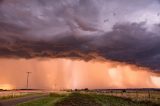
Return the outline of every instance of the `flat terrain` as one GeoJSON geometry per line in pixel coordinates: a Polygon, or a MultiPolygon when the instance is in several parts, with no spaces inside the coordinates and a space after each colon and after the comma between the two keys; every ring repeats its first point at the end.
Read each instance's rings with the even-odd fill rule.
{"type": "Polygon", "coordinates": [[[53,93],[49,95],[46,97],[39,99],[28,102],[23,103],[16,105],[19,106],[160,106],[160,103],[159,98],[158,100],[156,96],[156,100],[158,101],[153,101],[137,99],[128,98],[121,96],[123,97],[117,96],[113,96],[109,95],[106,93],[101,94],[103,93],[80,92],[72,92],[68,94],[57,94],[53,93]]]}
{"type": "Polygon", "coordinates": [[[22,97],[20,97],[9,99],[1,100],[0,102],[0,106],[15,106],[17,104],[28,101],[33,101],[31,100],[41,98],[49,95],[47,94],[38,94],[36,95],[30,95],[22,97]]]}
{"type": "Polygon", "coordinates": [[[59,94],[51,93],[50,95],[43,97],[39,99],[36,99],[31,101],[18,104],[15,106],[55,106],[55,104],[59,101],[60,101],[68,96],[65,94],[66,95],[62,94],[59,94]]]}
{"type": "Polygon", "coordinates": [[[27,96],[28,96],[36,94],[40,94],[45,93],[45,91],[37,90],[13,90],[9,91],[0,91],[0,100],[2,100],[16,98],[27,96]]]}
{"type": "Polygon", "coordinates": [[[33,99],[37,99],[43,97],[48,96],[49,92],[48,94],[48,91],[40,90],[12,90],[10,91],[0,91],[0,106],[15,106],[15,105],[23,102],[32,101],[33,99]]]}

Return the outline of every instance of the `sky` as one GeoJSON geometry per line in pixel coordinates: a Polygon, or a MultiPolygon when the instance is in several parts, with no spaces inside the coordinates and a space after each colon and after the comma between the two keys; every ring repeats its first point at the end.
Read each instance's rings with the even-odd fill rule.
{"type": "Polygon", "coordinates": [[[95,88],[108,88],[153,87],[160,87],[160,75],[159,77],[160,69],[160,0],[141,0],[137,1],[123,0],[0,0],[0,88],[5,87],[12,88],[11,87],[21,88],[25,87],[26,71],[32,71],[31,78],[32,78],[31,83],[33,88],[80,88],[84,87],[95,88]],[[111,84],[110,80],[111,80],[115,83],[111,84]]]}

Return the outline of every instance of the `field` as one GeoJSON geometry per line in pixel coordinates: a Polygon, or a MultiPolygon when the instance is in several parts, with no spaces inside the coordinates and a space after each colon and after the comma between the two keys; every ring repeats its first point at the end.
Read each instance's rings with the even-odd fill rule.
{"type": "Polygon", "coordinates": [[[73,92],[59,94],[53,93],[49,93],[51,94],[46,97],[45,97],[28,102],[23,103],[16,105],[19,106],[160,106],[160,92],[158,91],[149,91],[151,92],[143,91],[135,91],[137,92],[129,91],[126,92],[122,91],[123,92],[116,91],[108,92],[90,91],[71,91],[73,92]]]}
{"type": "Polygon", "coordinates": [[[22,97],[27,96],[34,95],[37,94],[35,95],[40,94],[43,92],[41,91],[36,91],[32,90],[34,91],[28,90],[29,91],[25,90],[18,90],[14,91],[1,91],[0,94],[0,100],[9,99],[22,97]]]}
{"type": "Polygon", "coordinates": [[[130,99],[134,101],[147,101],[155,103],[160,103],[160,91],[158,90],[145,90],[147,89],[143,90],[142,89],[140,90],[116,90],[98,91],[98,93],[103,94],[107,94],[105,95],[120,97],[130,99]]]}

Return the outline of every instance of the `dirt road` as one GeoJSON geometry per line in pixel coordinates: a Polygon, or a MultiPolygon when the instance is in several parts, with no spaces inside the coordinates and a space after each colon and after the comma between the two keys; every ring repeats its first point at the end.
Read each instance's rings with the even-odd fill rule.
{"type": "Polygon", "coordinates": [[[47,96],[49,94],[43,94],[39,95],[32,95],[24,97],[17,98],[5,100],[1,100],[0,102],[0,106],[16,106],[16,104],[18,104],[24,102],[30,101],[34,99],[39,99],[39,98],[47,96]]]}

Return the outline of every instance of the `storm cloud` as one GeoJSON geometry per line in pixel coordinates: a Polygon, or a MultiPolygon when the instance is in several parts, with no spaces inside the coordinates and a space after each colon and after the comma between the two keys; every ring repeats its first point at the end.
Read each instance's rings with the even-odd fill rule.
{"type": "Polygon", "coordinates": [[[4,58],[26,58],[28,59],[40,57],[55,58],[61,58],[82,59],[88,61],[94,59],[102,58],[107,60],[111,60],[133,64],[144,67],[150,68],[156,70],[160,69],[160,11],[160,5],[159,0],[143,0],[139,1],[121,0],[76,0],[31,0],[1,0],[0,3],[0,57],[4,58]]]}

